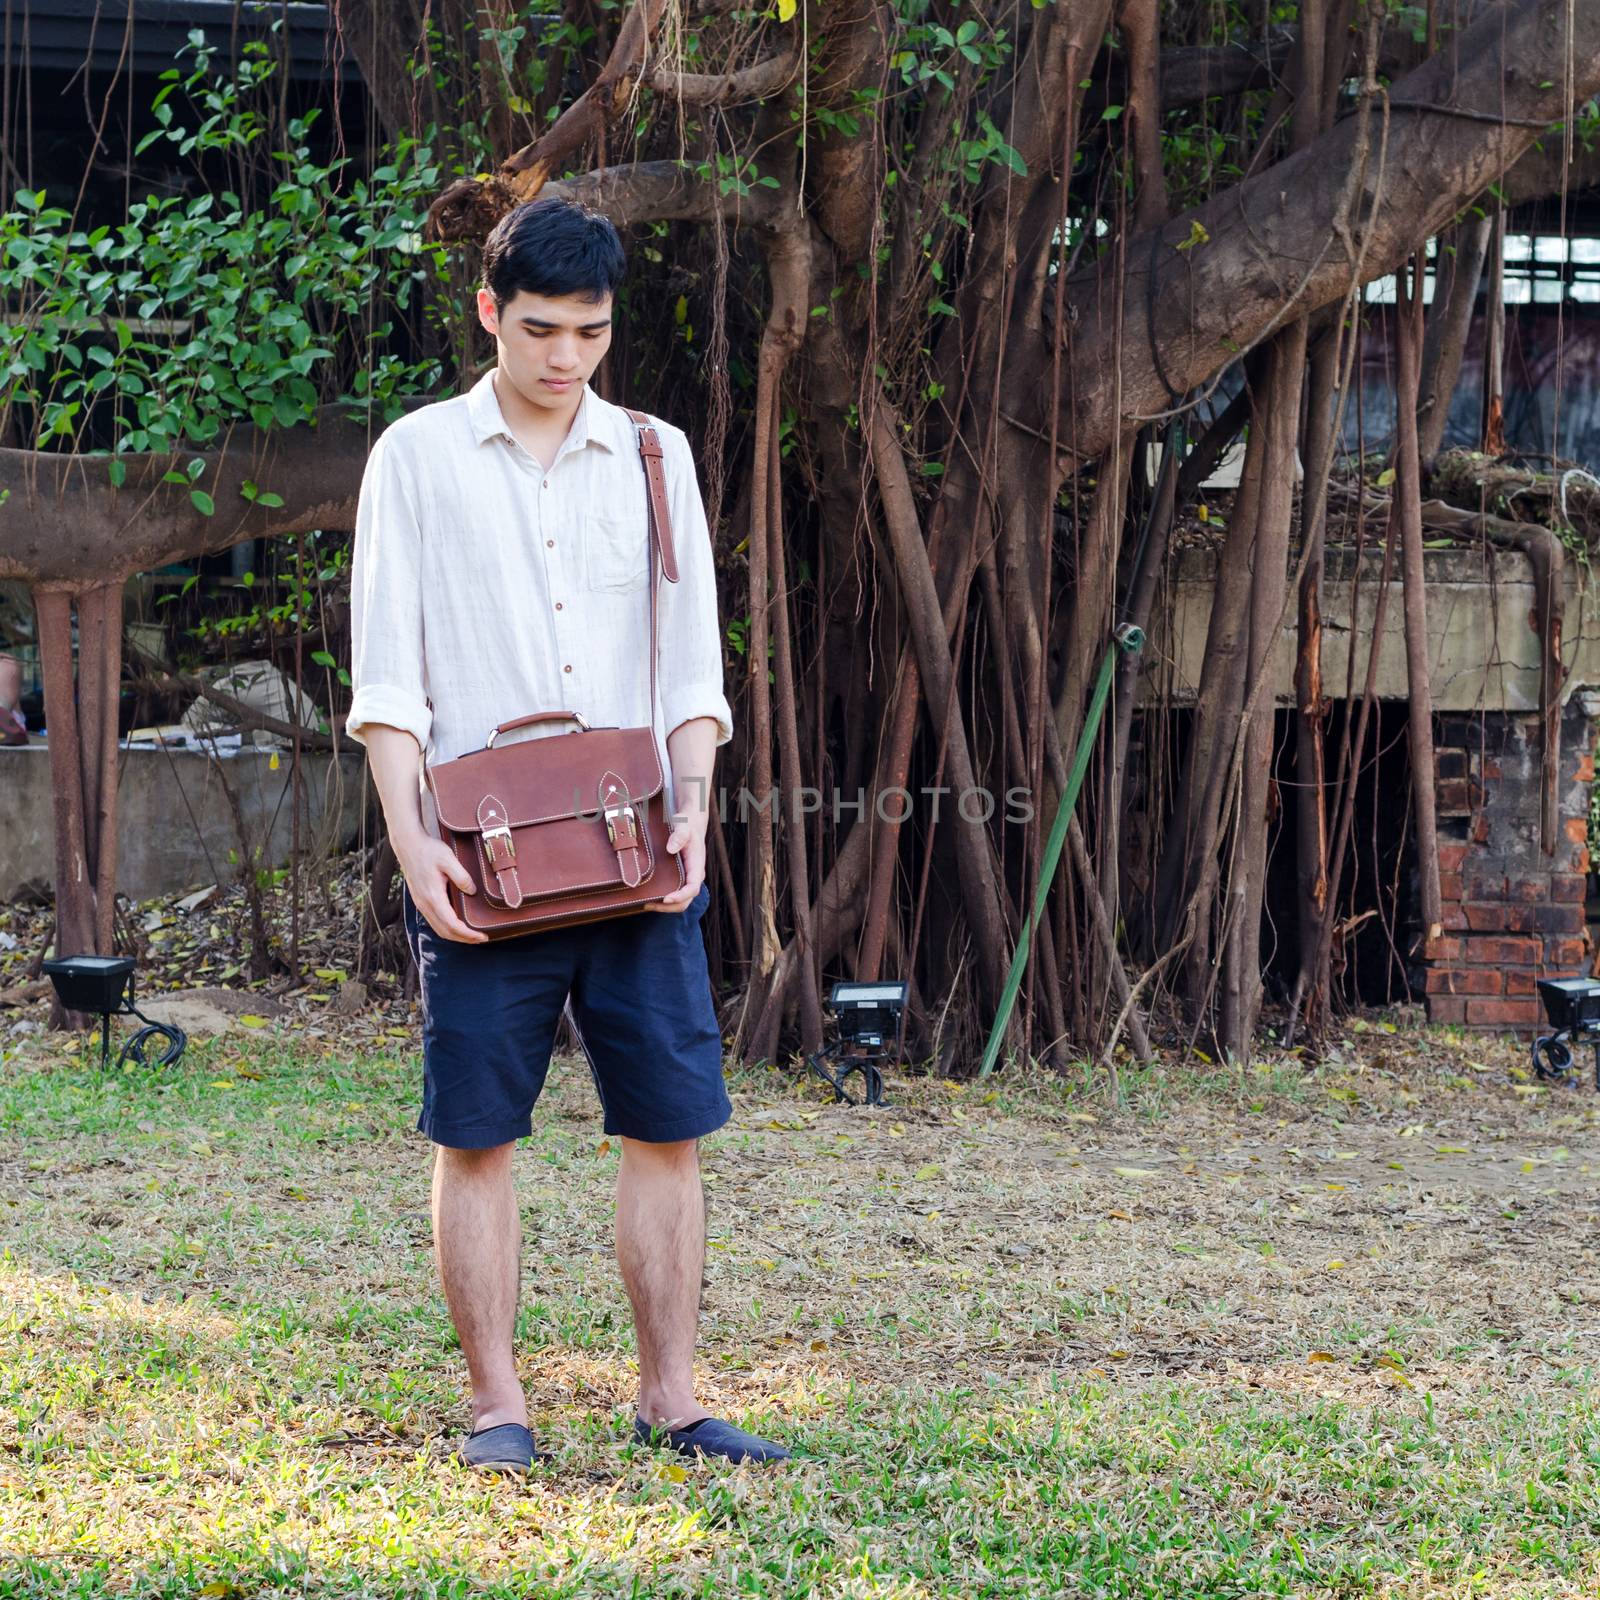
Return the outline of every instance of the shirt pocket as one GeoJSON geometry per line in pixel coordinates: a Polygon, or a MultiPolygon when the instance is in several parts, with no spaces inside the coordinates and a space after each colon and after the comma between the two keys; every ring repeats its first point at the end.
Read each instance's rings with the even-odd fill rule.
{"type": "Polygon", "coordinates": [[[583,533],[586,588],[592,591],[623,593],[643,588],[647,578],[647,522],[640,516],[591,509],[585,513],[583,533]]]}

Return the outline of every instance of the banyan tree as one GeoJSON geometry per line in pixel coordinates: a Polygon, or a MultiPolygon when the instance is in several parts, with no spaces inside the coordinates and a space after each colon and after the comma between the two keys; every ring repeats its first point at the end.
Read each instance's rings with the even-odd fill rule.
{"type": "MultiPolygon", "coordinates": [[[[1394,430],[1379,443],[1409,639],[1426,626],[1421,507],[1474,301],[1515,207],[1583,186],[1600,66],[1600,5],[1587,0],[1389,7],[1360,0],[1310,0],[1274,11],[1136,0],[1046,0],[1023,6],[896,1],[517,6],[504,0],[337,0],[329,47],[357,63],[366,98],[325,108],[318,131],[272,84],[270,42],[239,98],[258,119],[231,147],[167,150],[202,174],[181,192],[288,226],[260,236],[234,326],[254,351],[272,306],[295,306],[306,337],[197,417],[199,432],[161,437],[118,381],[78,389],[63,421],[60,343],[4,380],[0,576],[27,581],[38,600],[55,762],[61,939],[107,949],[114,863],[114,594],[131,571],[245,538],[347,529],[367,439],[398,408],[466,385],[491,355],[467,317],[476,245],[506,208],[543,193],[577,197],[610,215],[630,245],[631,275],[600,387],[690,429],[717,546],[736,737],[719,758],[712,947],[738,1049],[753,1060],[818,1046],[829,979],[897,974],[912,981],[914,1048],[967,1061],[997,1008],[1107,641],[1118,624],[1147,625],[1199,485],[1226,453],[1243,454],[1215,559],[1204,672],[1180,730],[1123,664],[1033,947],[1011,1046],[1053,1060],[1146,1039],[1150,1018],[1243,1055],[1263,1008],[1263,907],[1270,852],[1292,856],[1298,923],[1290,1001],[1315,1033],[1334,1003],[1329,966],[1349,881],[1351,736],[1332,742],[1319,659],[1331,489],[1349,461],[1357,351],[1377,280],[1394,280],[1394,430]],[[1277,725],[1266,663],[1286,627],[1297,638],[1298,692],[1286,734],[1277,725]],[[1293,831],[1274,830],[1273,774],[1285,738],[1301,798],[1293,831]],[[315,181],[288,168],[331,129],[337,160],[315,181]],[[76,717],[63,643],[74,604],[82,630],[76,717]],[[1163,740],[1181,751],[1155,786],[1148,768],[1163,740]],[[292,178],[312,199],[285,214],[280,187],[292,178]]],[[[51,282],[17,264],[93,254],[95,243],[46,248],[40,202],[12,172],[5,293],[22,320],[49,321],[51,282]]],[[[195,292],[176,262],[125,258],[96,315],[195,292]]],[[[1407,726],[1413,772],[1432,773],[1426,653],[1418,651],[1407,726]]],[[[1424,930],[1438,907],[1428,785],[1413,794],[1424,930]]],[[[168,386],[228,358],[215,344],[173,356],[168,386]]]]}

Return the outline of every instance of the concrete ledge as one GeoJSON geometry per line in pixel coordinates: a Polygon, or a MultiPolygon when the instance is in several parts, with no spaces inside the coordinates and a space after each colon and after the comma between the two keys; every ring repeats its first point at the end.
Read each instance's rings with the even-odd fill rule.
{"type": "MultiPolygon", "coordinates": [[[[243,854],[216,763],[205,752],[138,745],[119,749],[117,888],[135,901],[236,879],[243,854]]],[[[48,746],[37,739],[28,746],[0,749],[0,902],[17,898],[30,884],[50,894],[54,876],[54,842],[48,746]]],[[[350,846],[359,832],[365,781],[363,751],[354,747],[335,758],[326,752],[301,754],[301,851],[312,859],[350,846]]],[[[288,860],[293,828],[290,752],[247,746],[216,757],[237,797],[252,851],[266,842],[262,865],[282,866],[288,860]]]]}
{"type": "MultiPolygon", "coordinates": [[[[1425,559],[1432,692],[1436,711],[1536,711],[1539,705],[1540,641],[1536,626],[1536,595],[1530,563],[1521,553],[1457,548],[1427,552],[1425,559]]],[[[1171,568],[1170,609],[1155,614],[1141,693],[1147,703],[1166,696],[1179,705],[1194,703],[1202,670],[1215,581],[1215,552],[1193,549],[1182,552],[1171,568]]],[[[1363,687],[1380,585],[1382,528],[1375,533],[1380,547],[1363,555],[1358,589],[1353,550],[1330,549],[1323,588],[1323,691],[1329,699],[1343,698],[1352,652],[1357,695],[1363,687]]],[[[1567,670],[1563,699],[1583,686],[1600,686],[1600,624],[1581,589],[1579,563],[1569,560],[1563,657],[1567,670]]],[[[1403,594],[1398,565],[1389,589],[1376,686],[1379,699],[1408,699],[1403,623],[1403,594]]],[[[1291,588],[1290,607],[1272,662],[1272,688],[1279,705],[1293,705],[1297,616],[1291,588]]]]}

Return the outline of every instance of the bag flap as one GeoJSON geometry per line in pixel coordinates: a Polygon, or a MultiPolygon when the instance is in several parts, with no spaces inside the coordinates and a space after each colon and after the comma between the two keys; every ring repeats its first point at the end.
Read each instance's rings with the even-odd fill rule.
{"type": "MultiPolygon", "coordinates": [[[[616,888],[627,883],[605,829],[598,821],[568,817],[550,822],[531,848],[521,849],[510,864],[520,903],[616,888]]],[[[488,859],[482,834],[468,834],[457,849],[470,851],[476,867],[475,875],[489,904],[505,906],[504,885],[488,859]]],[[[639,877],[648,878],[654,871],[656,857],[647,827],[639,826],[639,877]]],[[[499,851],[501,862],[506,862],[505,851],[499,851]]]]}
{"type": "Polygon", "coordinates": [[[511,813],[507,824],[514,828],[599,812],[599,780],[608,770],[623,779],[634,802],[653,796],[664,788],[664,774],[651,728],[592,728],[479,750],[427,769],[426,775],[442,825],[457,833],[479,832],[478,802],[488,793],[497,797],[511,813]]]}

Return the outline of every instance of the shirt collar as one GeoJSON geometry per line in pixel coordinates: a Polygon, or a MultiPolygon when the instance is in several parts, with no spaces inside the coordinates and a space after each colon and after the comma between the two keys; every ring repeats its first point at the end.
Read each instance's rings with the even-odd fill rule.
{"type": "MultiPolygon", "coordinates": [[[[632,448],[633,425],[623,409],[604,400],[585,382],[566,446],[573,451],[593,442],[613,452],[632,448]]],[[[475,384],[467,394],[467,410],[475,441],[480,444],[497,436],[511,437],[495,392],[493,381],[494,368],[490,368],[475,384]]]]}

